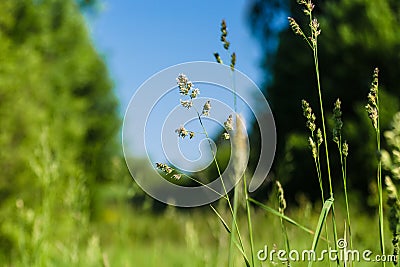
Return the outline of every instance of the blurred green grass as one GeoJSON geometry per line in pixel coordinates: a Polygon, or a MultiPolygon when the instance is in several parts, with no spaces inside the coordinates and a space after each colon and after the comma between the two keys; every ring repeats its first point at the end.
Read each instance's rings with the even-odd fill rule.
{"type": "MultiPolygon", "coordinates": [[[[188,210],[169,207],[164,211],[156,213],[149,210],[133,209],[129,212],[117,211],[114,206],[113,211],[120,215],[110,215],[110,211],[104,210],[105,218],[115,218],[107,224],[99,225],[99,231],[102,241],[102,249],[110,260],[110,266],[226,266],[228,257],[229,236],[213,212],[205,207],[188,210]]],[[[361,252],[367,249],[371,250],[375,255],[379,253],[379,241],[377,221],[377,217],[359,209],[354,200],[352,206],[354,221],[354,248],[361,252]]],[[[253,221],[256,253],[266,245],[270,249],[284,249],[284,244],[279,219],[256,208],[253,212],[253,221]]],[[[287,215],[312,230],[316,226],[319,214],[320,203],[312,204],[304,199],[301,206],[290,208],[287,215]]],[[[313,236],[300,230],[293,225],[287,224],[288,232],[291,248],[300,251],[310,249],[313,236]]],[[[343,203],[339,200],[336,206],[339,238],[343,232],[345,220],[345,216],[343,203]]],[[[243,210],[239,215],[242,235],[246,236],[245,214],[243,210]]],[[[361,261],[354,266],[381,266],[377,263],[366,263],[361,261]]],[[[235,266],[243,266],[243,262],[238,252],[235,261],[235,266]]],[[[264,262],[258,261],[257,266],[274,266],[268,260],[264,262]]],[[[322,239],[318,246],[318,252],[326,248],[326,244],[322,239]]],[[[294,262],[291,266],[306,266],[305,262],[294,262]]],[[[320,262],[313,266],[327,266],[328,262],[320,262]]],[[[267,203],[273,206],[277,203],[267,203]]],[[[391,237],[387,235],[387,241],[391,237]]],[[[388,246],[388,251],[392,249],[388,246]]]]}

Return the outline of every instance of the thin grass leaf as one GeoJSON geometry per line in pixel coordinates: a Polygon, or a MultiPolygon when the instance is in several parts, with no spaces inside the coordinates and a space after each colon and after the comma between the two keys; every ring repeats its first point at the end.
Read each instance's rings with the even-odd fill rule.
{"type": "MultiPolygon", "coordinates": [[[[243,257],[246,264],[246,266],[250,267],[250,263],[241,246],[237,241],[234,237],[233,242],[238,249],[241,253],[243,257]]],[[[224,219],[222,217],[216,209],[211,205],[210,206],[211,208],[215,213],[218,217],[229,234],[231,233],[231,231],[228,226],[224,219]]]]}
{"type": "Polygon", "coordinates": [[[250,263],[245,253],[241,247],[240,245],[234,237],[233,242],[241,253],[245,262],[247,267],[251,267],[250,263]]]}
{"type": "Polygon", "coordinates": [[[253,230],[251,216],[250,205],[248,191],[247,187],[247,183],[246,174],[244,174],[244,184],[244,190],[246,203],[246,207],[247,219],[249,236],[250,246],[251,259],[252,265],[253,267],[255,266],[254,247],[253,234],[253,230]]]}
{"type": "Polygon", "coordinates": [[[266,211],[281,218],[298,227],[308,233],[313,234],[314,234],[314,231],[311,230],[297,222],[290,218],[280,213],[274,209],[263,204],[254,199],[250,198],[249,197],[249,201],[257,205],[266,211]]]}
{"type": "Polygon", "coordinates": [[[231,231],[224,219],[222,217],[215,208],[211,205],[210,206],[211,208],[215,213],[218,217],[222,223],[224,227],[230,235],[231,231]]]}
{"type": "MultiPolygon", "coordinates": [[[[313,242],[312,244],[311,251],[315,251],[318,243],[319,238],[326,220],[328,214],[330,209],[333,204],[334,200],[333,198],[328,198],[330,199],[326,200],[322,208],[319,218],[316,230],[314,234],[313,242]]],[[[313,262],[314,261],[310,261],[308,265],[308,267],[311,267],[313,262]]]]}

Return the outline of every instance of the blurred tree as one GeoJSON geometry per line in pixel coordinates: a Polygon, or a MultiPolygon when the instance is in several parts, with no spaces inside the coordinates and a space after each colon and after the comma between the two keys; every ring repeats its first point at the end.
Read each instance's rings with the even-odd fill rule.
{"type": "MultiPolygon", "coordinates": [[[[329,0],[316,3],[316,16],[320,22],[322,31],[319,41],[319,59],[325,109],[327,118],[331,120],[331,112],[335,98],[340,98],[342,102],[344,125],[344,138],[350,143],[349,169],[350,188],[368,193],[369,181],[375,177],[376,157],[373,131],[364,109],[374,67],[380,67],[381,97],[381,127],[387,129],[392,116],[399,108],[400,91],[397,66],[400,59],[400,3],[396,0],[371,1],[367,0],[329,0]]],[[[249,18],[254,33],[264,46],[265,54],[262,65],[267,77],[263,87],[274,114],[277,126],[278,144],[274,167],[274,173],[277,178],[286,182],[286,187],[293,193],[297,191],[309,192],[314,189],[313,197],[318,197],[318,185],[311,155],[307,143],[307,133],[301,107],[301,100],[305,99],[310,102],[318,118],[319,108],[312,54],[303,40],[293,34],[285,18],[290,15],[295,18],[304,29],[308,28],[308,23],[300,7],[295,0],[254,0],[249,18]]],[[[341,184],[338,161],[337,149],[331,141],[331,158],[337,184],[341,184]]],[[[331,127],[327,137],[332,140],[331,127]]],[[[318,120],[319,128],[322,124],[318,120]]]]}
{"type": "MultiPolygon", "coordinates": [[[[90,40],[80,8],[82,4],[74,0],[1,0],[0,5],[0,173],[0,221],[11,223],[13,219],[16,199],[20,199],[36,213],[35,218],[47,218],[49,206],[43,205],[51,202],[53,219],[60,218],[60,229],[53,227],[58,233],[48,232],[52,236],[85,227],[84,220],[92,198],[94,184],[111,180],[113,157],[118,156],[116,148],[116,135],[120,123],[117,111],[117,101],[112,90],[112,85],[104,61],[95,50],[90,40]],[[75,228],[67,228],[61,218],[70,217],[75,221],[75,228]]],[[[7,241],[0,246],[0,256],[18,256],[10,252],[14,247],[6,242],[20,242],[4,222],[0,228],[0,239],[7,241]]]]}

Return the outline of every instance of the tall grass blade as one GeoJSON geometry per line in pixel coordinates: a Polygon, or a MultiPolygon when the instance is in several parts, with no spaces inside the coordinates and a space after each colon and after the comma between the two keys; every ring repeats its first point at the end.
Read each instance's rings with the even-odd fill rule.
{"type": "Polygon", "coordinates": [[[211,208],[215,213],[218,217],[222,223],[224,227],[230,235],[231,231],[229,227],[223,218],[215,208],[211,205],[210,206],[211,208]]]}
{"type": "Polygon", "coordinates": [[[263,204],[252,198],[249,198],[249,201],[255,204],[263,209],[268,212],[285,220],[301,229],[306,232],[313,235],[315,232],[297,222],[287,216],[280,213],[274,209],[263,204]]]}
{"type": "Polygon", "coordinates": [[[249,200],[249,196],[248,194],[246,174],[244,174],[244,181],[243,179],[244,184],[244,188],[246,205],[246,209],[248,226],[249,236],[250,246],[250,250],[252,262],[252,266],[255,266],[254,249],[253,233],[251,217],[251,213],[249,200]]]}
{"type": "MultiPolygon", "coordinates": [[[[314,235],[313,241],[311,249],[313,251],[315,251],[318,243],[319,238],[326,220],[328,214],[331,207],[332,207],[334,200],[333,198],[328,198],[330,199],[326,200],[322,208],[318,222],[314,235]]],[[[308,267],[311,267],[313,262],[314,261],[310,261],[308,265],[308,267]]]]}

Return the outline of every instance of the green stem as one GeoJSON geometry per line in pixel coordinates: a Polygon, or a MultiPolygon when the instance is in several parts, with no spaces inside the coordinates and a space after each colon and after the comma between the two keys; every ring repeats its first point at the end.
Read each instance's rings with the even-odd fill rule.
{"type": "Polygon", "coordinates": [[[244,188],[246,204],[247,217],[249,236],[250,244],[251,258],[252,262],[252,266],[255,266],[254,249],[253,235],[251,219],[251,213],[250,208],[249,197],[247,189],[247,181],[246,174],[244,174],[244,179],[243,184],[244,182],[244,188]]]}
{"type": "MultiPolygon", "coordinates": [[[[290,252],[290,248],[289,239],[287,234],[287,230],[282,217],[280,217],[281,230],[282,232],[285,245],[285,249],[288,256],[290,252]]],[[[291,266],[290,263],[289,258],[287,258],[286,266],[291,266]]],[[[284,215],[283,211],[282,210],[281,214],[284,215]]]]}
{"type": "MultiPolygon", "coordinates": [[[[350,213],[348,196],[347,189],[347,171],[346,158],[343,154],[342,148],[342,139],[340,135],[339,137],[338,148],[340,157],[342,173],[344,191],[346,208],[347,220],[347,226],[349,234],[350,244],[350,249],[353,250],[352,234],[351,230],[351,226],[350,213]]],[[[352,260],[351,265],[351,266],[355,266],[352,260]]]]}
{"type": "MultiPolygon", "coordinates": [[[[383,224],[384,220],[383,215],[383,209],[382,176],[382,162],[380,154],[381,153],[380,134],[380,122],[379,113],[380,109],[379,102],[379,98],[378,87],[377,89],[376,98],[378,114],[377,123],[376,135],[378,154],[379,152],[378,164],[377,179],[379,199],[379,225],[380,239],[380,243],[382,255],[385,255],[384,232],[383,224]]],[[[386,266],[384,261],[383,263],[382,261],[382,266],[386,266]]]]}
{"type": "Polygon", "coordinates": [[[232,228],[231,226],[232,231],[230,237],[229,258],[228,256],[228,266],[233,266],[233,259],[234,253],[233,255],[234,243],[235,232],[236,231],[232,230],[236,228],[234,227],[237,223],[237,217],[238,203],[238,199],[239,193],[236,185],[234,188],[233,206],[232,223],[232,228]]]}
{"type": "Polygon", "coordinates": [[[231,235],[231,244],[229,252],[229,261],[232,265],[233,249],[232,243],[233,245],[234,243],[235,229],[238,235],[240,245],[242,250],[244,251],[244,247],[242,239],[240,233],[236,218],[236,213],[230,202],[226,188],[225,184],[223,180],[222,176],[217,159],[212,146],[211,140],[205,127],[202,121],[201,116],[197,109],[194,107],[196,111],[199,121],[208,141],[213,158],[213,160],[216,166],[218,174],[220,178],[223,189],[226,196],[226,197],[230,211],[233,217],[232,222],[232,226],[230,237],[231,235]]]}
{"type": "MultiPolygon", "coordinates": [[[[322,206],[325,200],[323,188],[322,178],[320,160],[320,155],[319,157],[320,148],[318,144],[317,151],[317,156],[315,159],[315,164],[316,166],[319,183],[320,187],[321,195],[322,206]]],[[[325,224],[325,228],[327,244],[328,251],[330,250],[329,235],[328,226],[329,225],[325,224]]],[[[329,266],[331,266],[331,261],[329,261],[329,266]]]]}
{"type": "Polygon", "coordinates": [[[319,98],[320,108],[322,123],[324,141],[325,149],[325,153],[328,172],[328,176],[330,193],[330,197],[333,198],[333,191],[331,175],[330,165],[328,148],[327,139],[324,110],[323,105],[322,94],[320,80],[319,70],[318,55],[317,47],[316,44],[313,50],[314,52],[314,60],[316,75],[317,81],[317,85],[319,98]]]}
{"type": "MultiPolygon", "coordinates": [[[[313,54],[314,60],[314,64],[316,75],[318,92],[320,108],[322,124],[324,141],[326,161],[327,167],[329,184],[330,194],[330,199],[334,199],[332,183],[330,164],[327,138],[325,122],[325,118],[323,105],[321,85],[320,78],[319,67],[318,56],[317,35],[313,33],[312,36],[314,39],[312,43],[313,54]]],[[[334,204],[332,204],[332,223],[334,235],[334,242],[335,250],[337,250],[337,231],[335,219],[334,204]]],[[[311,26],[313,19],[311,11],[309,15],[310,21],[311,26]]],[[[340,261],[337,261],[338,266],[340,261]]],[[[311,29],[312,33],[314,31],[311,29]]]]}

